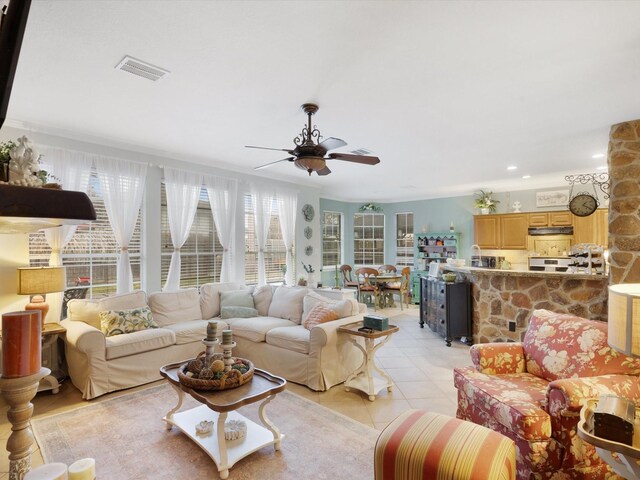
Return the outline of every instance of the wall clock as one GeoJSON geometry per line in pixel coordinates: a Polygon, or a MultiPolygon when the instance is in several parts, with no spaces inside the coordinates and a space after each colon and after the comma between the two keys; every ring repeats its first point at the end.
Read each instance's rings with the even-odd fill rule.
{"type": "Polygon", "coordinates": [[[593,195],[586,193],[579,193],[570,200],[569,205],[569,210],[575,215],[581,217],[586,217],[594,213],[598,206],[598,201],[593,195]]]}
{"type": "Polygon", "coordinates": [[[309,204],[305,204],[302,209],[302,212],[305,219],[305,221],[310,222],[313,220],[315,212],[313,206],[309,204]]]}
{"type": "Polygon", "coordinates": [[[313,234],[313,231],[311,227],[307,226],[304,230],[304,235],[306,239],[311,239],[313,234]]]}

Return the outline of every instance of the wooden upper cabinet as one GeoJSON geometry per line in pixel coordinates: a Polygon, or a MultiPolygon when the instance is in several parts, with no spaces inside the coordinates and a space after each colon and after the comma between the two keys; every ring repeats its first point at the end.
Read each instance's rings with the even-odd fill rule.
{"type": "Polygon", "coordinates": [[[479,215],[474,217],[474,243],[478,245],[482,249],[496,249],[500,248],[500,219],[501,215],[479,215]]]}
{"type": "Polygon", "coordinates": [[[528,215],[523,213],[524,214],[508,214],[500,216],[500,231],[501,233],[500,248],[505,249],[527,249],[527,241],[528,227],[530,219],[528,215]]]}
{"type": "Polygon", "coordinates": [[[549,221],[548,212],[541,213],[528,213],[528,227],[544,227],[548,225],[549,221]]]}
{"type": "Polygon", "coordinates": [[[573,223],[573,215],[568,211],[556,211],[554,212],[549,212],[549,226],[571,226],[573,223]]]}
{"type": "Polygon", "coordinates": [[[607,247],[608,243],[608,209],[598,209],[594,214],[584,217],[573,216],[573,225],[574,229],[573,244],[582,243],[593,243],[607,247]]]}

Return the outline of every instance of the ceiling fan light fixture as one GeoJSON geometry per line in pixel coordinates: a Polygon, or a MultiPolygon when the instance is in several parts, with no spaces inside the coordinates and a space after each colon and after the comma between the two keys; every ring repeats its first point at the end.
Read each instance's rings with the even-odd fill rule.
{"type": "Polygon", "coordinates": [[[326,167],[326,162],[324,158],[320,157],[308,156],[298,158],[294,161],[295,165],[299,168],[307,171],[310,175],[315,171],[321,170],[326,167]]]}

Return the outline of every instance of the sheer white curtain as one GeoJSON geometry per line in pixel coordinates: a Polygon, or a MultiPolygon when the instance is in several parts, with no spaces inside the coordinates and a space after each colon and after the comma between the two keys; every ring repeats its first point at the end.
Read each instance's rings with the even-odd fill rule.
{"type": "Polygon", "coordinates": [[[269,191],[255,188],[252,194],[255,212],[254,211],[255,225],[255,231],[258,249],[258,286],[266,284],[265,250],[267,237],[268,237],[269,226],[273,208],[273,194],[269,191]]]}
{"type": "MultiPolygon", "coordinates": [[[[84,153],[55,149],[50,149],[45,152],[45,160],[42,165],[51,174],[57,177],[65,190],[86,192],[88,187],[93,159],[84,153]]],[[[61,253],[73,236],[77,227],[73,225],[64,225],[59,227],[44,229],[44,236],[51,249],[49,261],[49,266],[58,266],[62,265],[61,253]]],[[[51,314],[47,317],[58,322],[62,306],[63,292],[47,295],[47,303],[49,304],[51,314]]]]}
{"type": "Polygon", "coordinates": [[[287,285],[295,285],[295,270],[293,260],[293,249],[295,238],[295,231],[297,207],[297,194],[293,193],[277,193],[278,200],[279,218],[281,231],[283,240],[286,250],[286,265],[287,269],[285,279],[287,285]]]}
{"type": "Polygon", "coordinates": [[[203,179],[201,175],[171,168],[165,166],[164,173],[168,220],[171,237],[174,248],[166,281],[163,290],[168,291],[180,289],[181,261],[180,249],[186,241],[193,223],[197,208],[203,179]]]}
{"type": "Polygon", "coordinates": [[[96,165],[106,211],[117,242],[120,249],[117,266],[117,294],[133,291],[133,281],[128,251],[129,244],[133,233],[141,205],[144,191],[147,168],[146,164],[135,163],[108,157],[96,157],[96,165]]]}
{"type": "Polygon", "coordinates": [[[233,255],[234,253],[232,248],[234,239],[238,184],[237,180],[211,176],[204,176],[204,182],[206,186],[211,209],[219,241],[223,249],[222,262],[220,276],[220,282],[228,282],[234,280],[234,270],[232,264],[233,255]]]}

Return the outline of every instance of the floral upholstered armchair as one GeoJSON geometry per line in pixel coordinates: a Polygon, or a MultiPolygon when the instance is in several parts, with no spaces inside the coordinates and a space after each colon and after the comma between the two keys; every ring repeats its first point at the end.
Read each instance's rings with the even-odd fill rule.
{"type": "Polygon", "coordinates": [[[516,442],[518,480],[619,479],[598,456],[593,447],[580,439],[576,433],[580,410],[585,399],[598,397],[603,394],[616,394],[640,403],[640,359],[628,357],[613,350],[607,345],[607,323],[592,321],[566,314],[558,314],[543,310],[535,310],[532,315],[528,329],[522,343],[495,343],[474,345],[470,350],[474,366],[455,369],[454,380],[458,393],[457,417],[486,426],[507,436],[516,442]]]}

